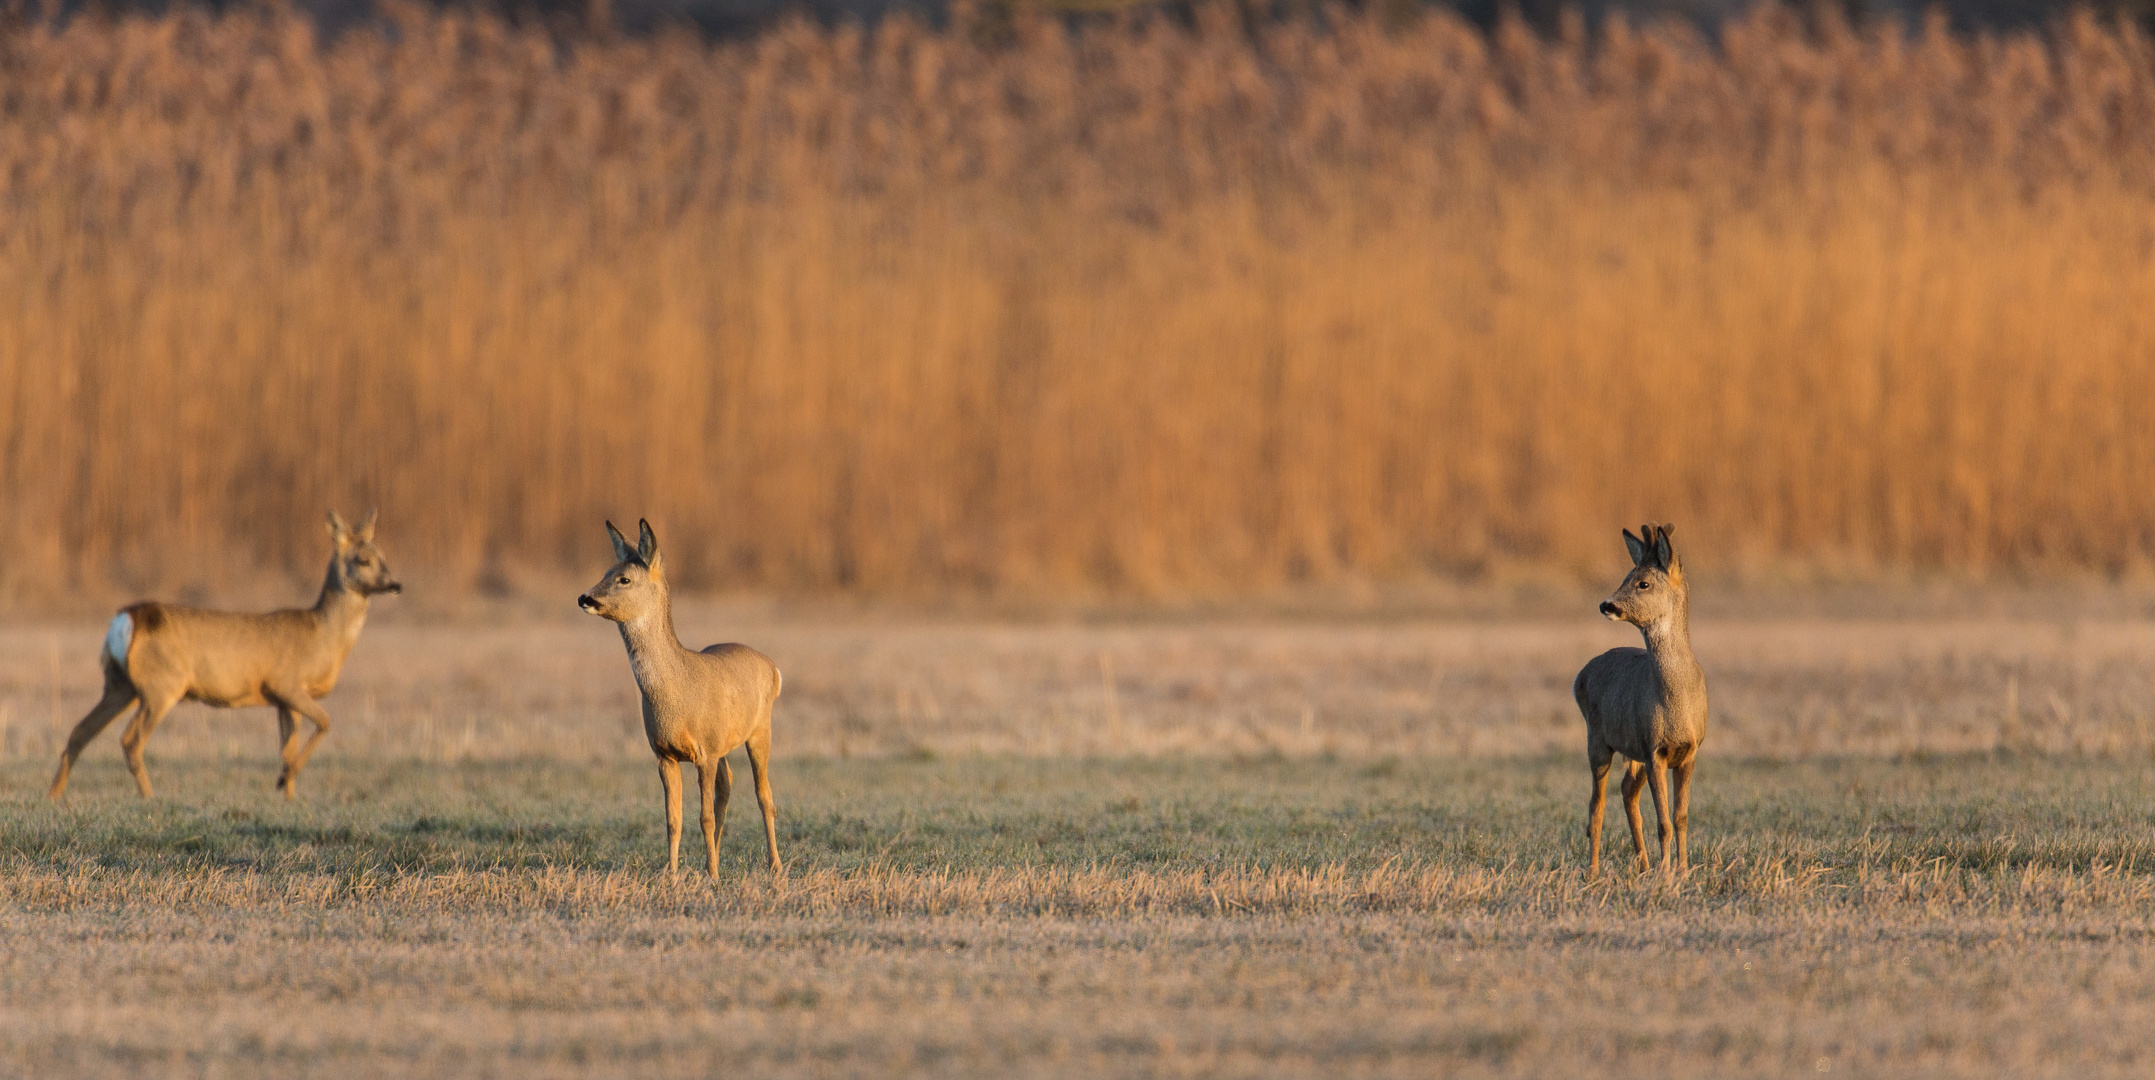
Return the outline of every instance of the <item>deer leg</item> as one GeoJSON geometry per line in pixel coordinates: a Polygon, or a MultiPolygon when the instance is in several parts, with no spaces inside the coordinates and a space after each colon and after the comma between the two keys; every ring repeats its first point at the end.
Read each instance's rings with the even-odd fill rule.
{"type": "Polygon", "coordinates": [[[296,783],[298,775],[330,728],[330,717],[320,704],[308,694],[300,691],[279,691],[274,693],[274,699],[279,702],[280,708],[304,716],[312,722],[314,729],[307,741],[294,752],[288,739],[284,760],[284,770],[278,785],[288,800],[296,799],[296,783]]]}
{"type": "Polygon", "coordinates": [[[1676,856],[1679,868],[1688,868],[1687,838],[1689,791],[1696,757],[1694,752],[1685,756],[1681,763],[1673,768],[1673,815],[1676,856]]]}
{"type": "Polygon", "coordinates": [[[775,804],[768,778],[768,761],[770,749],[770,734],[767,726],[748,739],[747,745],[757,797],[763,821],[770,869],[774,875],[782,874],[783,867],[777,851],[775,831],[775,804]]]}
{"type": "Polygon", "coordinates": [[[730,767],[723,756],[698,764],[702,801],[701,823],[707,850],[707,873],[714,879],[718,877],[719,855],[724,828],[726,808],[730,798],[731,778],[730,767]]]}
{"type": "Polygon", "coordinates": [[[718,776],[716,786],[717,798],[716,819],[716,837],[713,842],[714,846],[722,845],[724,833],[727,826],[727,817],[734,777],[728,759],[722,756],[717,761],[718,776]]]}
{"type": "Polygon", "coordinates": [[[48,792],[48,798],[58,800],[63,797],[73,765],[87,745],[130,705],[136,701],[137,695],[131,683],[108,667],[103,697],[75,727],[68,738],[57,774],[48,792]]]}
{"type": "Polygon", "coordinates": [[[143,755],[145,743],[177,700],[171,699],[155,701],[145,695],[134,717],[121,737],[121,743],[129,770],[136,781],[142,798],[152,797],[153,792],[143,755]]]}
{"type": "Polygon", "coordinates": [[[670,876],[678,869],[678,853],[682,828],[682,795],[679,762],[661,757],[659,764],[664,795],[669,855],[667,872],[670,876]]]}
{"type": "Polygon", "coordinates": [[[1601,849],[1601,839],[1606,798],[1606,781],[1612,762],[1606,754],[1596,761],[1590,753],[1590,764],[1592,784],[1588,802],[1588,819],[1587,828],[1590,859],[1589,874],[1598,877],[1601,849]]]}
{"type": "Polygon", "coordinates": [[[1643,822],[1640,806],[1640,794],[1643,787],[1643,765],[1627,761],[1626,770],[1621,786],[1624,807],[1629,825],[1639,868],[1642,872],[1650,867],[1643,836],[1643,822]]]}
{"type": "Polygon", "coordinates": [[[290,708],[279,705],[277,709],[280,755],[282,769],[275,785],[276,790],[290,798],[296,760],[299,748],[297,715],[290,708]]]}
{"type": "Polygon", "coordinates": [[[1658,751],[1652,758],[1646,769],[1646,778],[1652,793],[1656,811],[1660,858],[1665,876],[1672,876],[1674,867],[1670,860],[1670,846],[1673,818],[1668,798],[1667,755],[1658,751]]]}

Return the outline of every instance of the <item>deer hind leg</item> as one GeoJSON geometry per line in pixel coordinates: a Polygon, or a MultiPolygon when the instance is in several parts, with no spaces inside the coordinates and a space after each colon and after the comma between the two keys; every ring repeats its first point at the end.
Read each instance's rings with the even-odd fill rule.
{"type": "Polygon", "coordinates": [[[1644,785],[1644,766],[1637,762],[1626,761],[1626,772],[1621,785],[1622,797],[1639,869],[1643,871],[1651,867],[1644,842],[1643,821],[1640,806],[1640,794],[1644,785]]]}
{"type": "Polygon", "coordinates": [[[1687,838],[1689,793],[1692,776],[1696,760],[1696,747],[1682,755],[1680,762],[1673,767],[1673,818],[1675,842],[1675,855],[1679,868],[1688,868],[1687,838]]]}
{"type": "Polygon", "coordinates": [[[1673,865],[1670,860],[1670,844],[1673,827],[1673,818],[1668,797],[1668,761],[1666,751],[1654,753],[1646,769],[1647,782],[1651,789],[1657,816],[1657,828],[1660,858],[1665,876],[1673,873],[1673,865]]]}
{"type": "Polygon", "coordinates": [[[732,783],[731,768],[724,755],[698,764],[702,801],[701,823],[707,850],[707,871],[710,877],[717,878],[719,869],[719,855],[732,783]]]}
{"type": "Polygon", "coordinates": [[[1590,752],[1590,765],[1592,784],[1589,796],[1587,831],[1590,863],[1589,870],[1590,875],[1598,875],[1601,851],[1601,840],[1606,798],[1606,780],[1612,766],[1611,755],[1604,753],[1599,754],[1597,761],[1595,753],[1590,752]]]}
{"type": "Polygon", "coordinates": [[[767,725],[748,740],[747,745],[758,802],[763,822],[770,870],[774,875],[782,873],[783,867],[777,851],[775,831],[775,804],[768,778],[770,735],[767,725]]]}
{"type": "Polygon", "coordinates": [[[48,798],[58,800],[63,797],[73,765],[87,745],[139,697],[130,681],[108,663],[106,670],[106,682],[102,698],[75,727],[68,738],[57,773],[48,793],[48,798]]]}
{"type": "Polygon", "coordinates": [[[677,871],[678,853],[682,828],[682,799],[681,778],[679,762],[660,757],[659,764],[664,795],[669,854],[667,871],[670,876],[677,871]]]}
{"type": "Polygon", "coordinates": [[[178,700],[178,695],[160,695],[154,698],[146,694],[140,698],[140,706],[121,738],[121,743],[128,767],[136,782],[142,798],[153,797],[153,790],[144,759],[144,750],[147,740],[178,700]]]}

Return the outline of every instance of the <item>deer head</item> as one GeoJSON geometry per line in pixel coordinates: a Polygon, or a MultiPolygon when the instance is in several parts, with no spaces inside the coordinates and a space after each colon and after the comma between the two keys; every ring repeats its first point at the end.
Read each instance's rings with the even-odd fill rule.
{"type": "Polygon", "coordinates": [[[1670,541],[1673,525],[1648,524],[1642,528],[1640,537],[1625,529],[1623,536],[1634,565],[1615,592],[1599,606],[1599,611],[1611,620],[1626,622],[1643,628],[1678,614],[1687,589],[1680,561],[1670,541]]]}
{"type": "Polygon", "coordinates": [[[640,538],[634,547],[608,520],[606,527],[616,560],[596,585],[578,598],[578,606],[583,610],[619,623],[635,622],[666,604],[667,587],[663,559],[654,533],[647,521],[639,520],[640,538]]]}

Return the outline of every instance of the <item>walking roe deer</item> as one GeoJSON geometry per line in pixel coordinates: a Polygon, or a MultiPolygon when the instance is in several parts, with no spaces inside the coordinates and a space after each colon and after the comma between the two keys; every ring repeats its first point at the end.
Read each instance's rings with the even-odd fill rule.
{"type": "Polygon", "coordinates": [[[697,653],[682,646],[674,629],[667,578],[655,535],[647,521],[640,521],[640,541],[633,548],[610,521],[605,524],[617,561],[594,588],[578,597],[579,608],[617,623],[641,697],[641,711],[647,737],[658,760],[664,792],[669,854],[668,874],[676,872],[682,828],[681,763],[692,762],[698,770],[702,797],[701,820],[710,877],[718,877],[720,843],[733,775],[726,756],[746,744],[764,827],[769,866],[774,876],[783,870],[776,848],[774,802],[768,779],[772,711],[782,689],[782,674],[769,658],[744,644],[715,644],[697,653]]]}
{"type": "Polygon", "coordinates": [[[350,529],[334,511],[327,516],[334,549],[318,600],[311,609],[252,613],[210,611],[145,601],[123,608],[110,623],[101,656],[105,679],[104,696],[70,733],[49,798],[63,797],[72,767],[84,748],[131,703],[140,706],[120,738],[127,764],[144,798],[153,794],[143,757],[143,746],[170,709],[184,698],[224,708],[273,705],[278,711],[283,768],[276,785],[288,800],[296,797],[296,777],[330,727],[330,717],[318,701],[332,691],[365,620],[370,596],[401,592],[373,538],[376,514],[371,510],[356,529],[350,529]],[[303,745],[298,739],[297,715],[310,719],[315,730],[303,745]]]}
{"type": "Polygon", "coordinates": [[[1674,833],[1676,866],[1687,865],[1688,796],[1696,755],[1707,729],[1708,701],[1705,677],[1691,650],[1688,629],[1688,587],[1669,537],[1674,527],[1648,524],[1637,538],[1626,529],[1623,536],[1634,565],[1617,590],[1598,609],[1611,620],[1631,623],[1641,630],[1647,648],[1614,648],[1588,662],[1574,680],[1573,693],[1588,727],[1587,749],[1593,781],[1588,807],[1589,872],[1598,874],[1607,777],[1615,754],[1628,759],[1621,789],[1640,870],[1649,868],[1639,802],[1641,784],[1650,787],[1654,798],[1664,873],[1671,873],[1670,840],[1674,833]],[[1674,772],[1673,814],[1665,781],[1674,772]]]}

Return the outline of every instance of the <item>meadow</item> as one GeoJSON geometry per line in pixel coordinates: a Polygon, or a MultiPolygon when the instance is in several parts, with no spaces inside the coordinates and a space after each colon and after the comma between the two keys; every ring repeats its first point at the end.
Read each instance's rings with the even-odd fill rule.
{"type": "Polygon", "coordinates": [[[1616,523],[1677,520],[1697,571],[1842,580],[1916,568],[1982,577],[2087,572],[2144,580],[2155,548],[2155,435],[2141,404],[2155,397],[2155,51],[2143,30],[2083,12],[2042,31],[1980,36],[1763,8],[1709,39],[1683,25],[1483,33],[1443,14],[1266,21],[1208,4],[1193,19],[1001,17],[822,28],[802,22],[715,43],[684,33],[582,40],[485,16],[393,7],[393,24],[324,39],[304,20],[258,12],[9,23],[0,40],[0,543],[0,598],[23,608],[102,607],[138,592],[233,597],[265,574],[315,573],[322,510],[380,504],[390,556],[454,591],[504,591],[587,560],[599,519],[653,519],[688,586],[908,595],[1200,597],[1430,579],[1573,578],[1604,559],[1616,523]]]}
{"type": "Polygon", "coordinates": [[[2143,614],[2088,619],[2056,597],[2046,614],[1702,615],[1694,630],[1719,709],[1695,792],[1693,867],[1674,883],[1621,870],[1622,826],[1607,841],[1620,869],[1597,880],[1583,874],[1585,769],[1567,679],[1583,656],[1636,635],[1590,615],[1433,620],[1132,619],[1095,623],[837,615],[752,605],[686,605],[684,635],[756,640],[786,666],[774,768],[786,878],[764,875],[753,800],[734,800],[719,881],[665,874],[658,789],[617,638],[599,619],[378,617],[328,706],[339,720],[290,805],[275,796],[272,717],[182,705],[149,746],[159,798],[137,799],[110,733],[86,754],[64,807],[42,800],[60,737],[94,695],[94,621],[11,625],[0,658],[0,1074],[48,1077],[149,1070],[168,1075],[703,1075],[718,1067],[778,1075],[1470,1075],[1865,1076],[2138,1075],[2155,1055],[2142,1018],[2155,999],[2153,634],[2143,614]]]}
{"type": "Polygon", "coordinates": [[[1569,756],[1400,763],[967,759],[791,761],[780,774],[789,877],[774,885],[757,869],[752,808],[736,806],[722,881],[664,877],[647,764],[323,762],[310,803],[288,807],[259,790],[268,761],[194,764],[187,794],[142,806],[118,767],[103,761],[65,810],[34,802],[43,766],[8,768],[0,945],[0,1070],[41,1078],[149,1068],[166,1075],[703,1075],[718,1067],[782,1075],[1246,1075],[1323,1069],[1357,1075],[1868,1075],[2135,1075],[2155,1052],[2141,1019],[2155,999],[2147,759],[1712,760],[1697,798],[1695,867],[1676,885],[1621,873],[1590,882],[1578,867],[1579,766],[1569,756]]]}

